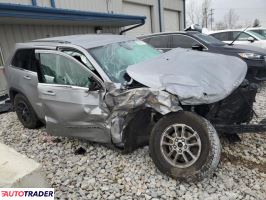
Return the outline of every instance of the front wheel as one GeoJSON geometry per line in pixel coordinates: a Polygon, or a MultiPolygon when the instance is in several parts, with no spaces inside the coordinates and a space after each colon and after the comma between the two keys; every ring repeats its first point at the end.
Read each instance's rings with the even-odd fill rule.
{"type": "Polygon", "coordinates": [[[205,119],[191,112],[180,111],[180,112],[168,114],[159,120],[153,128],[150,138],[149,147],[151,156],[156,166],[161,172],[166,174],[175,179],[190,181],[198,181],[211,175],[216,168],[220,160],[221,148],[219,138],[213,126],[205,119]]]}

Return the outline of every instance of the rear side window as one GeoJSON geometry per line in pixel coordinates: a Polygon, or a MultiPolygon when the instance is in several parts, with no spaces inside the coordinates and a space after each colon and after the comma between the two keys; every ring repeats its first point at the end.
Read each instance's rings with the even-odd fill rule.
{"type": "Polygon", "coordinates": [[[168,36],[162,35],[164,36],[155,36],[150,38],[148,42],[147,39],[145,42],[149,43],[152,46],[156,48],[169,48],[168,45],[170,36],[168,36]]]}
{"type": "Polygon", "coordinates": [[[228,32],[224,32],[220,33],[212,34],[212,36],[221,41],[229,41],[228,32]]]}
{"type": "Polygon", "coordinates": [[[192,48],[193,45],[199,44],[200,43],[190,37],[182,35],[173,35],[173,40],[171,48],[179,48],[177,47],[186,48],[192,48]]]}
{"type": "Polygon", "coordinates": [[[143,41],[147,43],[148,44],[150,44],[150,38],[146,38],[144,39],[140,39],[143,41]]]}
{"type": "Polygon", "coordinates": [[[36,72],[36,70],[38,62],[36,58],[35,59],[35,54],[34,49],[21,49],[16,52],[11,64],[15,67],[31,71],[36,72]]]}

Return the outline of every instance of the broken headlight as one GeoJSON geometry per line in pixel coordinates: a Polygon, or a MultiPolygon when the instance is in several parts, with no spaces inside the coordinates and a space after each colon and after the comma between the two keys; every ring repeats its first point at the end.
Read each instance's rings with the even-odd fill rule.
{"type": "Polygon", "coordinates": [[[257,60],[264,60],[264,56],[259,54],[253,53],[239,53],[239,56],[246,59],[257,60]]]}

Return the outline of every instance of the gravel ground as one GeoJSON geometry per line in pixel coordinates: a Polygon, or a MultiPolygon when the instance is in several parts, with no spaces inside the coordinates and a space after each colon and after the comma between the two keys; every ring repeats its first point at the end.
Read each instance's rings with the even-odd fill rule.
{"type": "MultiPolygon", "coordinates": [[[[55,188],[55,194],[57,199],[177,199],[228,200],[243,199],[266,200],[266,134],[245,134],[241,136],[242,142],[233,145],[228,143],[226,139],[221,138],[223,147],[221,162],[213,177],[198,183],[187,183],[176,181],[160,173],[155,167],[150,157],[147,147],[140,149],[129,155],[123,155],[113,150],[107,148],[101,145],[80,140],[58,137],[54,137],[47,135],[44,128],[37,130],[24,129],[17,119],[15,113],[0,114],[0,141],[15,148],[19,152],[41,163],[49,181],[51,186],[55,188]],[[86,150],[85,155],[75,155],[75,150],[82,145],[86,150]]],[[[266,88],[257,95],[257,102],[255,105],[255,111],[261,116],[266,116],[266,88]]],[[[262,118],[254,119],[256,123],[262,118]]]]}

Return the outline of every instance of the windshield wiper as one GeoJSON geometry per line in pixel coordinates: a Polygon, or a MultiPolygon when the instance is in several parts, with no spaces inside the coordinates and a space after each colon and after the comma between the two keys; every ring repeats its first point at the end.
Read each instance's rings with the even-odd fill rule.
{"type": "Polygon", "coordinates": [[[228,45],[232,46],[233,45],[235,41],[239,38],[241,34],[245,32],[250,26],[247,27],[237,35],[237,37],[232,41],[233,42],[228,45]]]}

